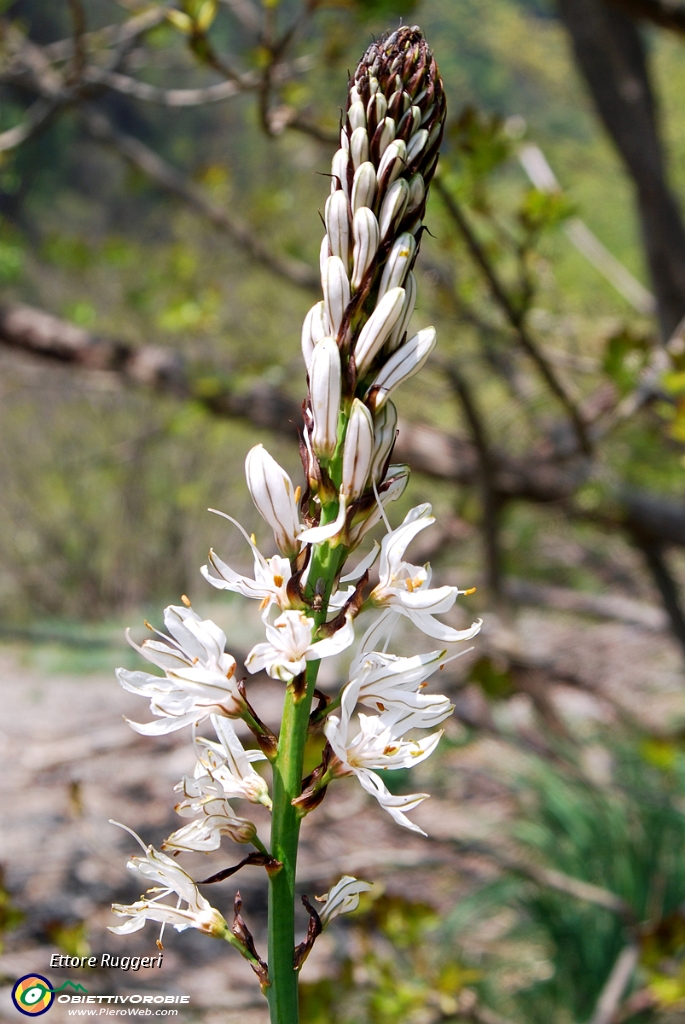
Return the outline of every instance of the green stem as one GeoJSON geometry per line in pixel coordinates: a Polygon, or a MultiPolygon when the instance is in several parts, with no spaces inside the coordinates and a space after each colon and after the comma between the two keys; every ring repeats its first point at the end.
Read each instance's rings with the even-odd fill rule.
{"type": "MultiPolygon", "coordinates": [[[[273,766],[273,805],[271,839],[271,855],[283,864],[282,869],[270,876],[268,924],[269,936],[268,958],[270,983],[267,992],[272,1024],[298,1024],[298,975],[293,966],[295,943],[295,885],[300,819],[292,801],[301,794],[304,757],[312,701],[320,662],[311,660],[307,665],[305,693],[295,694],[292,684],[287,687],[277,753],[273,766]]],[[[321,596],[321,606],[311,614],[317,627],[325,621],[331,589],[340,564],[346,553],[344,547],[316,546],[312,554],[307,596],[310,600],[317,591],[317,583],[323,579],[323,590],[319,584],[318,592],[321,596]]],[[[338,508],[324,509],[327,518],[334,519],[338,508]]]]}

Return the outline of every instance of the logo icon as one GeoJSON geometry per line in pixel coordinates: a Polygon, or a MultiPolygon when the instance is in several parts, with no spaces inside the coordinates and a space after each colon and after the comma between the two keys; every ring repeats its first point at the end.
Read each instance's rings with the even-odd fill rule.
{"type": "Polygon", "coordinates": [[[53,1004],[55,995],[50,983],[46,978],[33,973],[22,977],[15,983],[11,994],[14,1005],[20,1013],[30,1016],[37,1016],[47,1012],[53,1004]]]}

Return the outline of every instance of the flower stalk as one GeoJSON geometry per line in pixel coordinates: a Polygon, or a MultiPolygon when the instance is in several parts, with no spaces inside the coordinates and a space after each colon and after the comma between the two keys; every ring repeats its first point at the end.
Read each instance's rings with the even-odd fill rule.
{"type": "Polygon", "coordinates": [[[128,690],[150,698],[154,723],[131,723],[138,732],[153,736],[191,725],[197,757],[195,772],[177,785],[177,813],[194,819],[171,834],[162,847],[176,853],[217,851],[226,839],[255,849],[200,884],[222,883],[247,865],[264,867],[269,881],[267,961],[261,958],[235,895],[233,926],[211,906],[176,861],[149,848],[129,866],[165,883],[160,894],[114,912],[130,919],[118,932],[136,931],[149,919],[181,930],[190,926],[227,940],[248,960],[268,1000],[272,1024],[298,1024],[298,973],[319,934],[337,915],[355,910],[369,883],[346,876],[331,887],[320,912],[301,894],[310,919],[306,936],[296,945],[295,922],[297,854],[301,819],[318,808],[330,785],[353,777],[401,827],[423,832],[407,815],[428,793],[391,794],[380,777],[383,771],[408,768],[430,756],[440,740],[439,726],[454,709],[444,695],[423,693],[432,674],[448,662],[445,649],[403,657],[387,652],[394,625],[403,616],[425,634],[449,645],[475,636],[481,623],[459,631],[438,618],[451,610],[461,591],[452,586],[433,587],[430,566],[415,566],[405,560],[405,550],[415,535],[435,522],[427,502],[410,511],[397,529],[390,528],[387,509],[405,490],[409,469],[391,463],[398,417],[390,395],[424,365],[437,342],[434,328],[409,333],[417,292],[413,268],[420,246],[428,187],[436,166],[445,116],[444,90],[435,62],[418,27],[404,27],[370,45],[350,81],[340,144],[331,164],[331,193],[323,211],[326,230],[320,253],[322,298],[305,317],[300,344],[309,380],[301,447],[305,484],[303,493],[261,444],[250,450],[246,462],[247,485],[257,510],[273,532],[277,553],[266,558],[248,533],[229,516],[251,546],[255,578],[234,571],[213,550],[201,572],[211,585],[258,601],[266,636],[244,659],[248,674],[265,672],[286,687],[278,737],[261,720],[248,699],[248,684],[236,679],[236,660],[225,651],[226,636],[211,620],[201,620],[187,602],[164,613],[168,632],[138,648],[165,676],[118,671],[119,682],[128,690]],[[354,642],[357,615],[367,611],[377,616],[360,641],[347,681],[332,699],[316,690],[320,660],[340,654],[354,642]],[[309,734],[321,737],[321,764],[304,779],[304,753],[309,734]],[[268,843],[258,823],[236,814],[229,801],[241,800],[262,817],[272,815],[268,843]],[[349,569],[347,559],[381,523],[387,534],[349,569]],[[244,749],[231,720],[242,720],[260,749],[244,749]],[[253,761],[270,762],[272,792],[253,761]],[[218,739],[196,737],[195,729],[208,721],[218,739]],[[379,555],[378,580],[369,590],[369,572],[379,555]],[[179,896],[176,907],[160,902],[172,892],[179,896]]]}

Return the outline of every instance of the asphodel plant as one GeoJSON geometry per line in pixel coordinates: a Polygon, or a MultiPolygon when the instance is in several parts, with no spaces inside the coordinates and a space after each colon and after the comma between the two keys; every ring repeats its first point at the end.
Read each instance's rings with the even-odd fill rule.
{"type": "Polygon", "coordinates": [[[338,915],[354,909],[369,884],[347,876],[335,882],[316,910],[306,893],[300,894],[310,918],[307,934],[296,943],[295,914],[298,838],[302,818],[317,809],[330,785],[352,776],[400,826],[422,832],[407,816],[428,794],[391,794],[381,773],[414,766],[430,755],[441,737],[438,727],[453,710],[447,697],[427,690],[429,678],[449,660],[448,646],[475,636],[481,623],[460,631],[440,621],[462,591],[452,586],[432,587],[430,566],[414,566],[403,558],[411,539],[434,522],[429,503],[413,508],[394,530],[389,523],[390,506],[405,490],[410,470],[391,461],[398,425],[392,393],[422,368],[437,341],[432,326],[412,334],[411,321],[418,291],[413,267],[421,240],[428,188],[436,167],[445,117],[444,91],[436,63],[418,27],[403,27],[369,46],[350,81],[339,149],[333,158],[320,259],[323,297],[307,314],[301,337],[308,387],[301,438],[304,484],[297,487],[261,444],[246,456],[247,483],[257,510],[273,530],[277,552],[267,558],[237,522],[254,558],[254,579],[234,571],[212,550],[202,572],[212,586],[258,600],[266,636],[245,658],[247,674],[266,673],[285,687],[285,702],[278,736],[262,723],[218,625],[197,615],[187,600],[164,611],[166,630],[137,649],[164,675],[118,670],[118,680],[126,689],[150,699],[153,722],[130,725],[142,735],[159,735],[190,726],[196,762],[193,774],[178,782],[176,812],[189,821],[171,834],[158,851],[139,840],[143,852],[127,865],[155,885],[137,902],[112,908],[126,922],[111,930],[129,935],[150,920],[182,930],[190,926],[231,944],[250,962],[268,1000],[273,1024],[297,1024],[298,974],[319,933],[338,915]],[[228,878],[246,863],[264,867],[269,884],[268,951],[263,958],[242,915],[240,895],[236,894],[231,924],[206,900],[206,885],[228,878]],[[364,610],[375,610],[371,624],[357,641],[347,680],[333,699],[316,689],[320,660],[336,656],[355,643],[355,619],[364,610]],[[198,883],[179,864],[179,854],[217,851],[225,840],[251,848],[238,863],[198,883]],[[403,657],[388,652],[394,626],[403,616],[440,645],[438,649],[403,657]],[[255,823],[233,811],[234,801],[260,804],[271,812],[270,836],[260,835],[255,823]],[[305,745],[310,735],[320,737],[321,763],[305,779],[303,769],[305,745]],[[255,738],[257,749],[244,749],[232,722],[242,720],[255,738]],[[270,763],[271,788],[254,766],[260,759],[270,763]],[[369,585],[369,571],[378,558],[377,584],[369,585]],[[374,528],[384,532],[381,542],[366,540],[374,528]]]}

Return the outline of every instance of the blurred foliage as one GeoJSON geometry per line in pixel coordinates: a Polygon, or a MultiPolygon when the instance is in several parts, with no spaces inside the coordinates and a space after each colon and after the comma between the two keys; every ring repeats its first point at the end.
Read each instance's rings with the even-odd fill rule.
{"type": "Polygon", "coordinates": [[[11,895],[5,887],[4,869],[0,865],[0,953],[3,948],[3,936],[17,928],[24,919],[24,914],[13,902],[11,895]]]}
{"type": "Polygon", "coordinates": [[[413,1024],[454,1014],[457,1008],[456,997],[464,988],[481,979],[480,970],[463,966],[437,939],[438,916],[431,906],[396,895],[372,892],[369,907],[356,913],[346,930],[346,945],[352,951],[340,961],[337,976],[301,985],[301,1004],[303,1019],[309,1024],[413,1024]]]}

